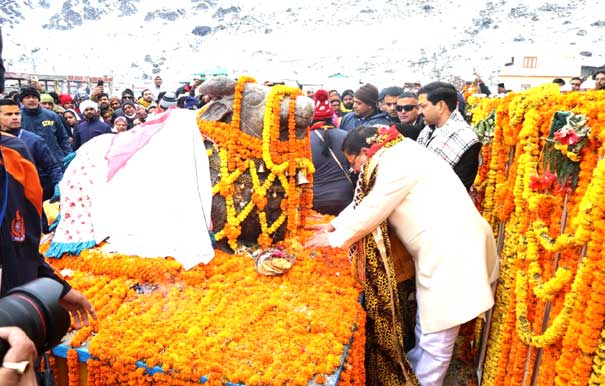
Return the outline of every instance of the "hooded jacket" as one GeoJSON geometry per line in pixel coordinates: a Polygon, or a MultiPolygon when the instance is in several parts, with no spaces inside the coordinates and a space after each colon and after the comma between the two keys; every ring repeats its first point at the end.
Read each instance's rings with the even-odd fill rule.
{"type": "Polygon", "coordinates": [[[10,134],[14,135],[18,138],[25,144],[31,155],[37,170],[42,187],[44,192],[43,197],[44,200],[50,199],[54,193],[54,188],[60,181],[63,175],[62,164],[56,160],[43,138],[36,134],[25,130],[17,129],[19,130],[11,130],[10,134]]]}
{"type": "Polygon", "coordinates": [[[0,151],[2,156],[0,162],[0,202],[6,198],[3,192],[7,191],[11,199],[7,201],[6,213],[0,224],[0,262],[2,266],[1,294],[4,295],[9,290],[41,277],[46,277],[56,280],[64,286],[62,297],[70,290],[69,284],[57,277],[53,270],[45,261],[39,252],[41,229],[42,191],[36,170],[25,145],[20,139],[3,133],[0,136],[0,151]]]}
{"type": "Polygon", "coordinates": [[[54,112],[38,106],[36,109],[28,109],[24,107],[21,110],[22,114],[22,129],[32,132],[42,137],[46,142],[56,160],[62,162],[65,156],[73,151],[69,142],[67,132],[60,117],[54,112]]]}
{"type": "Polygon", "coordinates": [[[393,125],[386,114],[375,109],[374,114],[366,117],[359,117],[353,112],[347,113],[341,120],[339,128],[348,132],[357,127],[361,126],[365,126],[379,124],[390,126],[393,125]]]}

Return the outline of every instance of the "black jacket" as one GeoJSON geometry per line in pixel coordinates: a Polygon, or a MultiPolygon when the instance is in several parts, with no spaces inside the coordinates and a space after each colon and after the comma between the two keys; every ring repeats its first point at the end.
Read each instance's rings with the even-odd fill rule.
{"type": "Polygon", "coordinates": [[[68,283],[58,277],[39,252],[41,230],[42,192],[35,166],[24,143],[16,137],[0,133],[0,149],[3,159],[0,165],[0,207],[3,200],[7,200],[6,212],[0,226],[0,261],[2,265],[2,279],[0,292],[3,296],[7,291],[41,277],[47,277],[58,281],[64,286],[62,296],[66,294],[71,288],[68,283]]]}

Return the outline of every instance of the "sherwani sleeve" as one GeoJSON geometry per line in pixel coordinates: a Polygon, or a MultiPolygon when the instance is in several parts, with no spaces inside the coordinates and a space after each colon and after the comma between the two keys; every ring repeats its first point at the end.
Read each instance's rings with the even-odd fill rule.
{"type": "Polygon", "coordinates": [[[331,222],[335,229],[327,236],[331,247],[346,248],[372,231],[382,222],[399,206],[409,193],[416,180],[410,169],[404,166],[393,157],[384,157],[379,162],[376,179],[374,186],[365,198],[360,202],[356,208],[348,207],[331,222]]]}

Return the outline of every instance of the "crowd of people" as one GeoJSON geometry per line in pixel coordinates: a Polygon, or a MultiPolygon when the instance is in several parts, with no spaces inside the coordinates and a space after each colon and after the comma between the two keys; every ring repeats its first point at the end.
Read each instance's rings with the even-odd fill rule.
{"type": "MultiPolygon", "coordinates": [[[[409,89],[397,86],[379,88],[368,83],[355,90],[318,90],[307,95],[314,100],[314,116],[310,131],[312,158],[315,167],[313,208],[319,212],[338,216],[329,223],[319,226],[307,244],[309,248],[327,247],[350,248],[354,263],[361,264],[368,316],[369,362],[366,362],[369,384],[391,384],[389,380],[396,379],[398,384],[442,385],[460,325],[488,310],[493,304],[492,284],[497,276],[498,262],[492,230],[475,208],[468,194],[478,170],[481,143],[468,123],[465,114],[466,97],[473,93],[492,94],[479,77],[461,90],[446,82],[434,82],[409,89]],[[415,275],[404,283],[394,283],[395,270],[389,246],[395,238],[402,242],[413,261],[415,275]],[[415,328],[409,332],[400,309],[409,298],[399,298],[401,284],[412,290],[417,307],[415,328]]],[[[80,147],[98,135],[128,131],[170,108],[199,109],[211,100],[198,92],[203,79],[198,78],[172,92],[163,89],[161,76],[156,76],[153,85],[136,96],[132,89],[124,89],[119,96],[107,94],[100,83],[90,90],[80,89],[73,95],[48,92],[35,83],[7,93],[0,101],[0,148],[2,152],[2,172],[10,182],[6,186],[25,200],[10,202],[2,213],[2,292],[40,276],[55,276],[37,251],[41,233],[49,231],[41,206],[43,200],[53,199],[67,162],[80,147]],[[34,168],[39,182],[37,189],[22,176],[23,171],[34,168]],[[20,272],[14,263],[29,260],[28,273],[9,276],[8,272],[20,272]]],[[[61,280],[65,287],[63,301],[80,321],[85,322],[95,311],[82,295],[61,280]]],[[[595,89],[605,89],[605,68],[594,73],[595,89]]],[[[582,78],[572,78],[573,91],[581,88],[582,78]]],[[[0,337],[20,336],[17,331],[0,331],[0,337]]],[[[503,84],[498,84],[498,94],[508,93],[503,84]]]]}

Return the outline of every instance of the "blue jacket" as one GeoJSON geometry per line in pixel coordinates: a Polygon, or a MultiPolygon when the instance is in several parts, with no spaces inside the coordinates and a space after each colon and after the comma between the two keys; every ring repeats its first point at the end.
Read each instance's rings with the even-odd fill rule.
{"type": "Polygon", "coordinates": [[[37,134],[45,140],[51,152],[57,161],[62,162],[64,157],[68,154],[72,152],[71,145],[69,144],[67,132],[60,117],[52,111],[39,107],[36,109],[26,109],[24,106],[21,110],[22,120],[21,129],[37,134]]]}
{"type": "Polygon", "coordinates": [[[376,111],[373,115],[366,117],[359,117],[353,112],[348,113],[343,117],[341,122],[339,128],[348,132],[360,126],[369,125],[380,124],[384,125],[391,126],[392,124],[385,112],[380,112],[376,111]]]}
{"type": "Polygon", "coordinates": [[[17,130],[9,132],[22,140],[25,144],[31,155],[37,170],[44,192],[43,199],[48,199],[53,196],[55,186],[59,183],[63,176],[62,165],[52,154],[46,142],[43,138],[35,134],[25,130],[17,130]]]}
{"type": "Polygon", "coordinates": [[[83,120],[78,123],[75,128],[73,146],[74,150],[76,150],[85,143],[91,139],[99,135],[112,132],[110,126],[104,122],[100,121],[97,117],[92,120],[83,120]]]}
{"type": "Polygon", "coordinates": [[[0,206],[4,196],[4,190],[8,190],[8,197],[6,213],[0,227],[0,263],[2,267],[1,290],[2,295],[14,287],[22,285],[40,277],[48,277],[56,280],[62,284],[64,288],[62,295],[66,294],[71,287],[56,275],[53,270],[45,261],[39,252],[41,230],[42,190],[39,185],[37,173],[25,144],[15,137],[0,133],[0,150],[3,160],[0,164],[0,206]],[[4,186],[6,180],[9,186],[4,186]]]}

